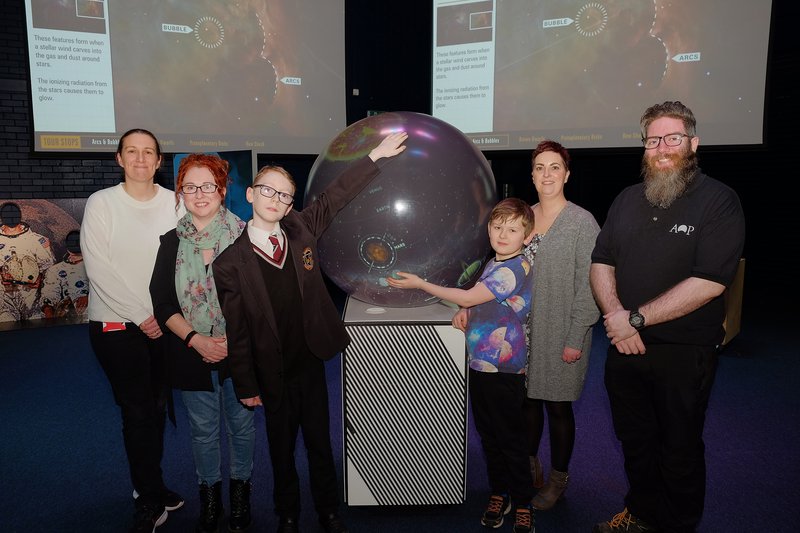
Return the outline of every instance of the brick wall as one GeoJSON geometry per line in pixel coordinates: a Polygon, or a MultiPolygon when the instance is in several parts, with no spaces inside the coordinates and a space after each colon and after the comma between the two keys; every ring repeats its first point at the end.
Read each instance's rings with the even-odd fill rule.
{"type": "MultiPolygon", "coordinates": [[[[0,54],[0,197],[16,199],[86,198],[94,191],[119,183],[122,174],[112,154],[92,154],[92,159],[84,159],[72,156],[56,155],[33,155],[32,150],[30,99],[28,92],[28,67],[25,43],[25,18],[24,3],[20,0],[0,0],[0,54]]],[[[172,156],[165,156],[159,176],[159,182],[164,186],[173,182],[172,156]]]]}

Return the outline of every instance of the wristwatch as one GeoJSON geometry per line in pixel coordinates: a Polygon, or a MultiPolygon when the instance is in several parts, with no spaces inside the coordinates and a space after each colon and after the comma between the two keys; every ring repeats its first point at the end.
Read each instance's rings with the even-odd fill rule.
{"type": "Polygon", "coordinates": [[[630,311],[629,318],[629,324],[638,331],[639,331],[645,327],[645,319],[643,315],[637,310],[630,311]]]}

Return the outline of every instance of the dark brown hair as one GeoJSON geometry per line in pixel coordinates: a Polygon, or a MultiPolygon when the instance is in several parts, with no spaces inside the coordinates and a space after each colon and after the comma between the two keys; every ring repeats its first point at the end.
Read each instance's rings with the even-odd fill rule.
{"type": "Polygon", "coordinates": [[[667,101],[660,104],[653,105],[644,112],[640,120],[641,133],[643,140],[647,135],[647,130],[650,124],[659,118],[666,117],[681,120],[685,129],[685,133],[691,137],[696,137],[696,121],[695,117],[690,109],[679,101],[667,101]]]}
{"type": "Polygon", "coordinates": [[[124,140],[129,136],[133,134],[143,134],[148,136],[152,138],[156,146],[156,152],[158,157],[161,158],[162,156],[162,152],[159,141],[153,133],[145,129],[139,128],[135,128],[129,130],[123,134],[120,138],[118,142],[118,146],[116,152],[118,155],[122,155],[122,152],[124,144],[124,140]]]}
{"type": "Polygon", "coordinates": [[[538,155],[544,152],[554,152],[561,156],[564,163],[565,170],[569,171],[570,161],[570,156],[567,150],[559,143],[555,141],[546,139],[540,142],[534,150],[532,154],[531,161],[533,162],[538,155]]]}

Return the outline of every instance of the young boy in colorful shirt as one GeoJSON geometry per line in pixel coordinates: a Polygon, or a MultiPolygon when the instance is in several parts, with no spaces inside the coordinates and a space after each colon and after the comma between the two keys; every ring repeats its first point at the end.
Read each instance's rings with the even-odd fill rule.
{"type": "Polygon", "coordinates": [[[525,239],[533,229],[533,214],[527,203],[517,198],[507,198],[496,204],[490,216],[488,233],[495,256],[487,262],[478,281],[468,290],[441,286],[430,283],[413,274],[398,271],[386,280],[391,287],[420,289],[434,296],[467,309],[468,319],[465,331],[469,363],[469,389],[474,421],[482,442],[491,492],[489,504],[481,519],[483,525],[490,528],[499,528],[514,504],[516,511],[514,533],[529,533],[533,531],[533,511],[530,504],[533,494],[533,481],[530,474],[524,418],[522,412],[526,396],[526,382],[527,352],[525,326],[531,303],[531,265],[522,253],[525,239]]]}

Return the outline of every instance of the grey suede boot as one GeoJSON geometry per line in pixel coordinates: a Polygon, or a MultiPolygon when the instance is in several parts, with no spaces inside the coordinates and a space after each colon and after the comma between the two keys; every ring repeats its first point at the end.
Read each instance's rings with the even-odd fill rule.
{"type": "Polygon", "coordinates": [[[558,471],[553,469],[550,473],[547,483],[542,487],[534,497],[532,501],[532,506],[537,510],[550,510],[562,496],[567,487],[569,477],[567,473],[558,471]]]}

